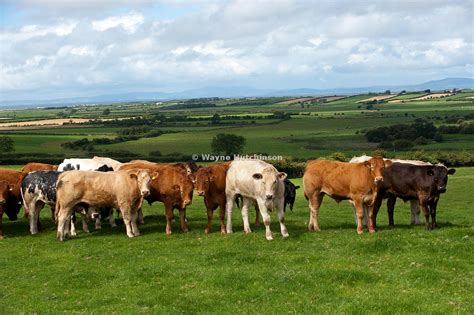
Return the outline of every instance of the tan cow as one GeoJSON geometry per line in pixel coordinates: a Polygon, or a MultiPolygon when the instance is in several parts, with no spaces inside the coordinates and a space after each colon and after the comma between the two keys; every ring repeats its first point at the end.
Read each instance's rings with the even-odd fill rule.
{"type": "MultiPolygon", "coordinates": [[[[58,178],[57,187],[57,207],[58,225],[57,238],[62,241],[70,235],[70,223],[71,215],[76,207],[82,207],[85,205],[96,208],[103,207],[113,207],[121,210],[128,238],[140,235],[136,221],[138,210],[141,206],[144,198],[150,193],[150,187],[151,178],[149,172],[145,170],[130,170],[126,171],[106,172],[82,171],[70,171],[62,173],[58,178]]],[[[152,177],[157,176],[154,173],[152,177]]]]}
{"type": "Polygon", "coordinates": [[[303,181],[305,198],[309,201],[310,213],[310,221],[308,227],[310,231],[314,230],[319,231],[318,213],[324,195],[328,195],[338,202],[342,200],[350,200],[355,204],[357,215],[357,234],[363,234],[363,226],[362,221],[364,213],[364,205],[367,206],[369,214],[369,232],[375,232],[373,217],[374,202],[377,196],[378,188],[383,181],[383,173],[385,166],[391,164],[391,161],[385,161],[380,157],[374,157],[368,161],[360,163],[350,163],[322,160],[317,160],[309,161],[303,177],[303,181]]]}
{"type": "Polygon", "coordinates": [[[226,194],[225,190],[226,184],[226,174],[231,162],[227,162],[225,163],[217,164],[206,167],[203,167],[198,170],[195,175],[196,181],[195,185],[197,194],[204,197],[204,203],[206,207],[208,223],[204,233],[210,233],[212,229],[212,221],[213,211],[219,207],[220,229],[222,234],[226,233],[225,217],[226,205],[226,194]]]}

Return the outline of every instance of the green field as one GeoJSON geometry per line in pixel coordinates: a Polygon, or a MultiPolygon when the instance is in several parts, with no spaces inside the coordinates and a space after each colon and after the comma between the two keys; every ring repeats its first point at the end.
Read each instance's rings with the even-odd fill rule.
{"type": "MultiPolygon", "coordinates": [[[[448,190],[441,198],[437,217],[440,229],[427,232],[423,226],[409,226],[410,216],[408,204],[397,203],[394,228],[387,227],[385,205],[378,216],[378,233],[357,235],[352,213],[346,201],[339,204],[325,197],[320,213],[321,233],[309,233],[306,228],[309,216],[305,199],[299,188],[294,211],[285,213],[290,238],[281,239],[276,216],[272,214],[272,228],[276,239],[270,243],[264,239],[264,228],[253,228],[254,234],[244,235],[239,209],[233,209],[234,235],[222,235],[218,232],[218,221],[214,218],[214,233],[207,235],[203,232],[207,220],[202,199],[196,195],[188,212],[190,233],[181,234],[177,221],[173,227],[174,235],[165,236],[164,210],[161,204],[144,207],[145,225],[141,226],[142,236],[132,239],[126,237],[122,221],[118,219],[119,228],[111,229],[106,222],[102,230],[86,234],[78,229],[78,237],[62,243],[55,239],[55,226],[51,223],[49,209],[44,209],[41,217],[45,229],[35,236],[29,235],[28,224],[24,218],[14,222],[4,221],[5,239],[0,242],[0,314],[37,313],[219,313],[366,313],[404,314],[409,313],[438,314],[454,313],[471,315],[474,311],[474,267],[472,197],[473,168],[461,168],[449,179],[448,190]]],[[[294,179],[295,183],[301,185],[301,179],[294,179]]]]}

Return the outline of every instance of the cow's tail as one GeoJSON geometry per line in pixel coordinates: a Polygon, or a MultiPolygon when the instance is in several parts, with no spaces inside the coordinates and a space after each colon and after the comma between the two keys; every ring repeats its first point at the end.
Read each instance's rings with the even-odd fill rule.
{"type": "Polygon", "coordinates": [[[242,196],[240,195],[236,195],[235,200],[235,202],[237,206],[240,210],[241,207],[240,204],[241,199],[242,201],[242,196]]]}

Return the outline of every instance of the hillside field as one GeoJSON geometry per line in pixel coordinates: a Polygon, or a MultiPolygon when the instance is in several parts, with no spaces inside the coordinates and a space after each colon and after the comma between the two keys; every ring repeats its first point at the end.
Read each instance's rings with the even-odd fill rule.
{"type": "MultiPolygon", "coordinates": [[[[320,212],[321,233],[307,232],[309,213],[301,188],[298,192],[294,211],[287,211],[285,220],[291,237],[282,240],[276,218],[272,213],[272,228],[276,240],[269,242],[265,240],[263,227],[253,228],[253,233],[244,235],[239,209],[233,209],[234,235],[222,235],[218,232],[218,221],[215,214],[212,234],[205,235],[206,215],[202,199],[196,195],[188,211],[189,233],[182,233],[177,222],[173,225],[173,235],[165,236],[164,208],[158,203],[144,208],[145,224],[139,228],[144,235],[128,240],[122,221],[117,219],[118,227],[112,230],[105,221],[101,230],[86,234],[79,229],[77,237],[63,243],[56,240],[56,232],[47,207],[41,212],[44,230],[35,236],[29,235],[28,222],[22,218],[14,222],[4,221],[5,239],[0,242],[0,298],[0,313],[139,313],[143,312],[166,313],[364,313],[369,309],[376,313],[472,314],[474,310],[473,238],[474,234],[472,213],[474,168],[460,168],[449,180],[447,193],[442,195],[438,209],[439,229],[427,232],[423,226],[410,226],[409,205],[399,201],[396,207],[394,228],[388,228],[385,204],[378,216],[378,231],[374,234],[357,235],[352,212],[347,202],[337,203],[328,197],[324,199],[320,212]]],[[[301,185],[301,179],[293,179],[295,183],[301,185]]],[[[255,218],[251,211],[250,220],[255,218]]]]}

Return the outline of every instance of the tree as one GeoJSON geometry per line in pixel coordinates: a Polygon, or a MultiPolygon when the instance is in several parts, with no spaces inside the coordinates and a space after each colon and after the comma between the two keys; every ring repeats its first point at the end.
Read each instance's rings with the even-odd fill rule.
{"type": "Polygon", "coordinates": [[[4,152],[2,153],[8,152],[12,152],[15,150],[14,147],[14,142],[12,138],[7,136],[1,136],[0,139],[0,152],[4,152]]]}
{"type": "Polygon", "coordinates": [[[102,115],[106,116],[110,114],[110,110],[111,109],[107,108],[103,110],[102,115]]]}
{"type": "Polygon", "coordinates": [[[212,140],[211,146],[214,152],[223,153],[227,155],[240,154],[242,151],[246,141],[244,137],[232,134],[228,134],[220,133],[215,136],[212,140]]]}
{"type": "Polygon", "coordinates": [[[216,113],[216,114],[213,115],[211,119],[212,124],[216,125],[220,123],[221,119],[220,115],[216,113]]]}

